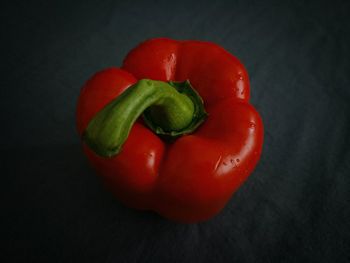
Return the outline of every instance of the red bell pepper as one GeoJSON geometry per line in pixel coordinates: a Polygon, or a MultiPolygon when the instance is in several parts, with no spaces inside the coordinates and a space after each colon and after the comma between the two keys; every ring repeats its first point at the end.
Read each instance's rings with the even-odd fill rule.
{"type": "Polygon", "coordinates": [[[153,210],[167,218],[187,223],[205,220],[217,214],[225,205],[232,195],[253,170],[260,157],[263,141],[263,124],[256,110],[249,103],[249,82],[247,72],[239,60],[216,44],[198,41],[178,41],[162,38],[144,41],[129,53],[125,59],[121,68],[110,68],[97,73],[82,88],[77,107],[77,127],[82,139],[84,151],[92,164],[118,199],[127,205],[138,209],[153,210]]]}

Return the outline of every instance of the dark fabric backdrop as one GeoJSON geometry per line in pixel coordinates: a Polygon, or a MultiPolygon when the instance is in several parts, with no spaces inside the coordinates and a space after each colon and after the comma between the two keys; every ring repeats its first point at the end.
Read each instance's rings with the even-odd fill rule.
{"type": "Polygon", "coordinates": [[[1,68],[1,179],[1,238],[4,242],[0,251],[3,262],[349,262],[350,216],[350,58],[349,1],[269,1],[117,1],[13,1],[1,4],[2,51],[1,68]],[[149,212],[140,212],[122,206],[101,185],[81,151],[75,128],[75,108],[80,87],[95,71],[121,63],[123,58],[130,49],[145,39],[160,36],[181,39],[195,39],[216,42],[235,55],[243,62],[249,72],[251,83],[251,101],[261,114],[265,125],[265,140],[262,158],[254,173],[233,197],[221,214],[207,222],[190,225],[175,224],[149,212]]]}

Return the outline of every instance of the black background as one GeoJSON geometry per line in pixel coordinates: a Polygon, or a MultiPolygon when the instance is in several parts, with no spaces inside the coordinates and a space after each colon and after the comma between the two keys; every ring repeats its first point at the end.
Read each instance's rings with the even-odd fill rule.
{"type": "Polygon", "coordinates": [[[1,193],[1,237],[5,244],[1,250],[2,262],[305,262],[349,262],[350,214],[350,104],[350,74],[349,2],[343,1],[288,2],[284,1],[211,1],[187,1],[95,1],[44,1],[40,2],[16,1],[1,6],[2,49],[1,72],[1,167],[2,172],[1,193]],[[249,72],[251,83],[251,101],[261,114],[265,124],[265,140],[262,158],[255,171],[234,196],[221,214],[207,222],[190,225],[175,224],[149,212],[140,212],[122,206],[101,185],[81,151],[75,128],[75,108],[80,87],[95,71],[121,63],[123,58],[130,49],[145,39],[160,36],[181,39],[195,39],[215,42],[234,54],[243,62],[249,72]]]}

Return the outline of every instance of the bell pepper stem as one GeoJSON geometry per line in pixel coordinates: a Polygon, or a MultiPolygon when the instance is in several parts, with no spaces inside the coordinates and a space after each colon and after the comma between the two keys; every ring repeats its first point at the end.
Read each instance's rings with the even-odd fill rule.
{"type": "Polygon", "coordinates": [[[106,105],[101,111],[97,113],[89,123],[83,134],[83,139],[92,150],[97,154],[103,157],[112,157],[120,152],[124,143],[127,139],[131,129],[136,120],[144,113],[144,118],[147,125],[156,133],[173,137],[189,133],[199,126],[205,120],[206,114],[204,109],[203,102],[199,96],[190,86],[189,82],[184,83],[166,82],[147,79],[142,79],[126,90],[119,96],[106,105]]]}

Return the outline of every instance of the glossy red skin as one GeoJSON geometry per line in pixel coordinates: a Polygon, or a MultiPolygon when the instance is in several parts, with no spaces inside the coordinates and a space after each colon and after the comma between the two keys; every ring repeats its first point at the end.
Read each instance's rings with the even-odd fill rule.
{"type": "Polygon", "coordinates": [[[120,154],[109,159],[98,156],[84,144],[84,150],[89,160],[104,179],[107,185],[122,202],[131,207],[153,210],[167,218],[181,222],[191,223],[206,220],[217,214],[225,205],[233,194],[254,169],[260,157],[263,141],[263,124],[256,110],[249,103],[249,84],[247,72],[243,66],[236,58],[216,44],[197,41],[178,41],[163,38],[149,40],[140,44],[128,54],[124,61],[122,69],[114,68],[107,69],[96,74],[86,83],[79,98],[77,113],[77,123],[79,134],[83,132],[91,118],[109,102],[138,80],[144,78],[167,81],[183,81],[188,79],[204,100],[206,109],[209,115],[207,119],[193,134],[181,137],[171,144],[167,144],[140,122],[134,125],[120,154]]]}

